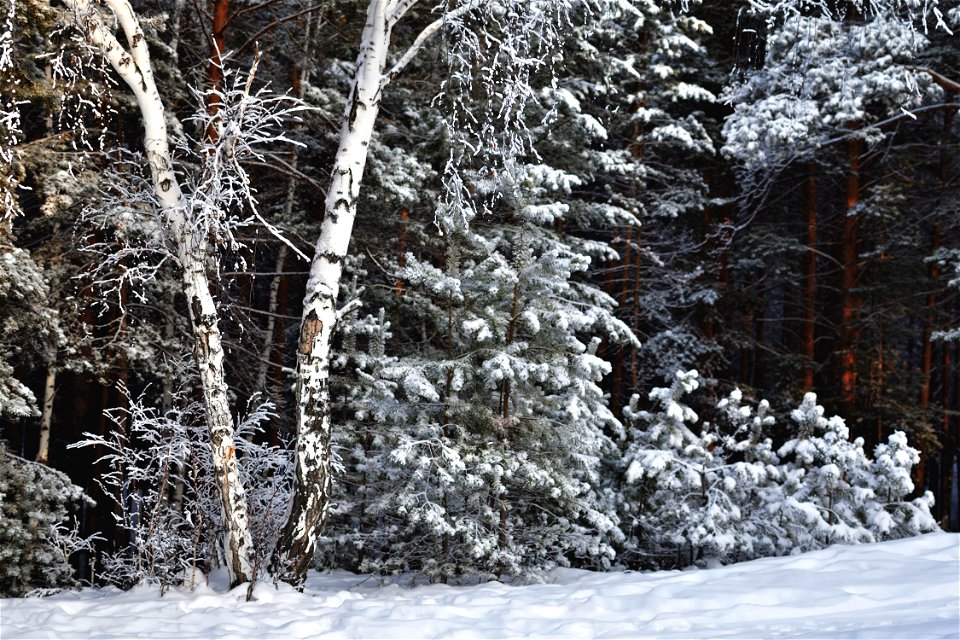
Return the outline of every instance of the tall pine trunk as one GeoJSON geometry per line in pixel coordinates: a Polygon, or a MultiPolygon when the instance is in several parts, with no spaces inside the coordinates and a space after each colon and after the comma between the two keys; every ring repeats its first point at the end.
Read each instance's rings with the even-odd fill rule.
{"type": "Polygon", "coordinates": [[[804,366],[804,391],[809,392],[814,390],[816,317],[817,269],[816,251],[817,241],[817,185],[816,166],[812,161],[808,166],[808,172],[806,182],[806,243],[807,249],[804,265],[804,310],[802,340],[802,353],[806,359],[804,366]]]}
{"type": "Polygon", "coordinates": [[[859,270],[858,216],[854,213],[860,197],[860,166],[861,144],[857,138],[851,138],[847,144],[848,170],[846,180],[846,192],[845,213],[842,225],[841,256],[841,300],[839,368],[840,399],[845,415],[852,416],[855,408],[857,387],[857,356],[859,300],[855,290],[857,285],[859,270]]]}
{"type": "MultiPolygon", "coordinates": [[[[936,327],[936,311],[938,303],[937,289],[940,276],[940,266],[936,260],[931,260],[928,267],[929,290],[926,300],[926,310],[923,333],[921,365],[922,385],[919,397],[920,409],[925,410],[929,409],[932,389],[933,357],[932,335],[936,327]]],[[[950,155],[948,151],[951,140],[952,127],[955,113],[954,109],[947,109],[944,113],[943,129],[939,161],[939,176],[940,186],[945,197],[950,176],[950,155]]],[[[926,487],[926,470],[930,446],[924,448],[921,463],[914,467],[914,483],[921,492],[926,487]]],[[[931,255],[935,254],[941,245],[941,227],[938,221],[934,226],[931,244],[931,255]]],[[[952,102],[954,93],[947,91],[944,98],[945,103],[952,102]]],[[[937,498],[942,500],[943,496],[937,498]]]]}
{"type": "MultiPolygon", "coordinates": [[[[219,112],[221,101],[219,93],[222,88],[223,80],[223,69],[222,56],[225,51],[225,33],[229,18],[230,0],[215,0],[211,22],[212,40],[208,66],[208,74],[209,88],[204,97],[208,114],[212,116],[219,112]]],[[[205,132],[208,140],[213,141],[217,139],[218,134],[213,119],[205,132]]]]}

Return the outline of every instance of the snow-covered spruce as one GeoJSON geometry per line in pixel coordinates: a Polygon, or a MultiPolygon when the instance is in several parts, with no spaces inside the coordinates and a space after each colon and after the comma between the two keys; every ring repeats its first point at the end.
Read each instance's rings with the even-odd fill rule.
{"type": "Polygon", "coordinates": [[[42,464],[25,460],[9,453],[0,440],[0,597],[14,597],[35,594],[46,594],[75,584],[73,569],[69,563],[72,553],[90,550],[91,541],[78,538],[75,526],[70,528],[69,516],[82,500],[92,501],[63,474],[42,464]]]}
{"type": "Polygon", "coordinates": [[[933,500],[929,492],[913,501],[906,498],[914,489],[909,473],[920,458],[901,431],[894,432],[887,443],[877,446],[873,460],[864,453],[862,439],[851,440],[841,417],[827,418],[811,392],[790,415],[796,432],[775,452],[768,434],[775,425],[765,400],[755,410],[742,404],[742,395],[737,389],[720,403],[718,421],[695,431],[698,415],[681,401],[700,386],[697,371],[679,372],[670,388],[655,388],[650,395],[655,411],[639,410],[636,395],[624,412],[629,424],[620,514],[626,538],[623,559],[644,566],[681,566],[701,560],[726,562],[817,549],[836,543],[872,542],[938,530],[929,510],[933,500]]]}

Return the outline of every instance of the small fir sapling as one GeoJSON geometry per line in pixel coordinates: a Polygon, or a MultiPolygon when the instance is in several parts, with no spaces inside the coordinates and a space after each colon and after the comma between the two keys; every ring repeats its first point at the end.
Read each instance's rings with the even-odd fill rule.
{"type": "Polygon", "coordinates": [[[724,561],[741,561],[764,556],[780,555],[786,548],[783,532],[778,522],[770,517],[770,507],[783,501],[779,482],[782,477],[779,459],[774,450],[772,441],[765,433],[775,425],[775,419],[770,413],[770,404],[762,399],[755,409],[743,403],[743,393],[736,388],[717,404],[715,424],[705,426],[703,436],[706,445],[718,462],[717,471],[729,500],[739,511],[735,528],[736,544],[720,557],[724,561]]]}
{"type": "Polygon", "coordinates": [[[649,400],[654,403],[654,411],[640,410],[640,397],[634,394],[624,412],[628,427],[628,444],[623,458],[626,465],[621,518],[627,540],[625,554],[643,563],[651,560],[657,565],[669,565],[671,556],[676,564],[688,564],[695,552],[693,540],[699,537],[700,532],[689,535],[699,517],[698,511],[707,505],[704,499],[707,489],[706,469],[712,464],[712,457],[699,436],[690,428],[700,420],[695,411],[681,402],[685,396],[696,390],[700,384],[698,371],[678,371],[670,387],[657,387],[650,392],[649,400]]]}
{"type": "Polygon", "coordinates": [[[816,394],[807,393],[801,405],[791,413],[791,419],[796,424],[797,434],[779,449],[778,454],[782,459],[790,459],[785,466],[785,500],[782,508],[792,512],[788,518],[796,546],[801,551],[839,542],[853,543],[875,541],[874,535],[865,527],[865,514],[874,495],[867,485],[870,463],[864,451],[862,439],[849,440],[849,430],[841,417],[824,418],[824,408],[816,403],[816,394]]]}
{"type": "Polygon", "coordinates": [[[790,535],[797,550],[809,550],[835,543],[870,542],[935,530],[937,526],[928,512],[933,500],[930,493],[910,502],[903,500],[913,489],[909,471],[919,460],[918,451],[907,445],[905,435],[897,430],[886,443],[877,446],[873,461],[864,452],[862,439],[849,440],[849,431],[840,417],[823,418],[824,408],[816,404],[816,395],[808,392],[799,408],[790,414],[798,429],[797,436],[784,444],[779,451],[780,458],[790,458],[784,465],[784,500],[781,509],[790,528],[790,535]]]}
{"type": "Polygon", "coordinates": [[[67,524],[70,513],[82,500],[93,506],[93,501],[64,474],[39,463],[25,460],[9,453],[0,440],[0,597],[15,597],[34,594],[44,595],[76,584],[69,561],[74,552],[91,552],[95,537],[80,538],[76,526],[69,528],[67,524]]]}
{"type": "Polygon", "coordinates": [[[921,497],[908,501],[907,497],[914,492],[915,487],[911,477],[912,468],[920,462],[919,451],[908,444],[906,434],[899,430],[889,435],[887,443],[878,444],[874,452],[874,459],[871,466],[871,482],[878,506],[869,514],[868,525],[879,539],[891,539],[907,537],[938,530],[937,525],[930,511],[933,505],[933,494],[926,490],[921,497]]]}
{"type": "Polygon", "coordinates": [[[619,507],[627,540],[620,558],[631,564],[661,568],[703,561],[735,562],[753,558],[815,550],[831,544],[879,541],[937,530],[930,512],[931,494],[909,501],[905,498],[913,489],[909,472],[919,459],[918,452],[907,445],[905,435],[898,431],[876,449],[874,460],[866,456],[860,439],[852,441],[841,417],[826,418],[813,393],[806,395],[802,404],[790,414],[796,433],[777,452],[763,430],[775,426],[768,403],[762,401],[755,410],[743,404],[742,393],[736,389],[718,403],[715,421],[697,434],[693,428],[699,417],[680,400],[699,385],[695,372],[679,372],[672,386],[650,392],[656,411],[638,410],[639,398],[634,397],[627,408],[629,444],[623,457],[627,466],[619,507]]]}

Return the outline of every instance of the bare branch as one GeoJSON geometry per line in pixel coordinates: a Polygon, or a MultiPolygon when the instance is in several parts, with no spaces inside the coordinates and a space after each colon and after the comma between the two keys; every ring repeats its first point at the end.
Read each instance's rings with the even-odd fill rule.
{"type": "Polygon", "coordinates": [[[928,74],[936,84],[940,86],[946,91],[954,93],[960,93],[960,81],[951,79],[928,67],[914,66],[906,67],[910,70],[928,74]]]}
{"type": "MultiPolygon", "coordinates": [[[[447,20],[458,18],[479,7],[483,0],[472,0],[447,13],[424,28],[407,50],[387,73],[383,75],[380,85],[381,90],[401,72],[419,52],[430,39],[437,33],[447,20]]],[[[416,2],[411,2],[410,7],[416,2]]]]}

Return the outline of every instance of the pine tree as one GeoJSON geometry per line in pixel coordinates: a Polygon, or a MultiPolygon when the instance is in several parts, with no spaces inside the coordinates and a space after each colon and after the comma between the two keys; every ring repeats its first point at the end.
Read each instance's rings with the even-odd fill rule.
{"type": "Polygon", "coordinates": [[[654,388],[650,393],[650,401],[654,403],[654,411],[639,409],[640,398],[635,394],[623,414],[629,421],[627,444],[624,454],[624,484],[622,488],[621,519],[627,539],[624,556],[644,566],[652,561],[654,566],[687,565],[696,559],[699,541],[710,532],[694,530],[708,505],[707,495],[713,458],[701,439],[692,429],[699,420],[697,413],[680,401],[700,387],[698,371],[686,371],[678,371],[671,386],[654,388]]]}

